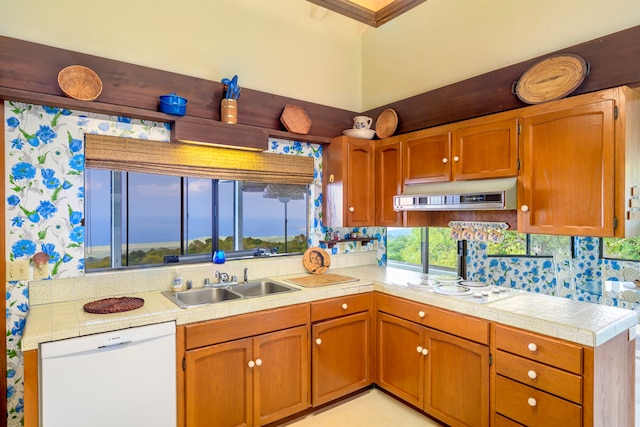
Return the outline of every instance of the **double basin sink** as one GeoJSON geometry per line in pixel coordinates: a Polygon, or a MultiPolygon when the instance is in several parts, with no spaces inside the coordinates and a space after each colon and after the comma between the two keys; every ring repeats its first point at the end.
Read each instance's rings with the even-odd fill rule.
{"type": "Polygon", "coordinates": [[[251,298],[297,291],[298,289],[274,282],[270,281],[256,281],[225,286],[221,285],[199,289],[175,292],[171,291],[164,291],[161,293],[181,308],[187,308],[246,298],[251,298]]]}

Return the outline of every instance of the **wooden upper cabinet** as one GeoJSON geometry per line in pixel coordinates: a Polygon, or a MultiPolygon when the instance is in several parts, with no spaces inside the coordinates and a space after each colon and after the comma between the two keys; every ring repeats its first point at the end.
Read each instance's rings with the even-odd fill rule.
{"type": "Polygon", "coordinates": [[[450,181],[451,177],[451,132],[439,130],[442,128],[432,129],[422,131],[407,135],[403,150],[404,152],[403,159],[404,185],[432,182],[450,181]]]}
{"type": "Polygon", "coordinates": [[[404,184],[408,185],[433,182],[509,177],[517,177],[518,169],[517,159],[518,123],[516,112],[508,112],[437,127],[405,135],[403,164],[404,170],[404,184]]]}
{"type": "Polygon", "coordinates": [[[455,180],[465,180],[491,178],[514,177],[518,175],[517,158],[518,120],[510,114],[502,114],[470,120],[460,123],[453,133],[453,145],[452,162],[453,176],[455,180]]]}
{"type": "Polygon", "coordinates": [[[341,136],[333,139],[329,145],[324,148],[323,155],[323,185],[324,189],[323,200],[323,222],[324,226],[341,227],[355,227],[372,226],[375,222],[375,199],[374,195],[375,175],[375,141],[341,136]]]}
{"type": "Polygon", "coordinates": [[[393,197],[401,193],[403,188],[402,159],[403,141],[397,137],[379,140],[376,146],[375,196],[376,204],[375,212],[376,218],[375,225],[389,227],[399,227],[403,226],[403,213],[394,211],[393,206],[393,197]]]}
{"type": "Polygon", "coordinates": [[[638,95],[626,88],[617,88],[528,108],[522,119],[521,152],[522,166],[519,192],[518,231],[526,233],[614,237],[638,235],[638,220],[629,219],[631,214],[627,212],[631,197],[631,188],[640,184],[639,174],[635,172],[640,151],[637,133],[638,109],[638,95]]]}

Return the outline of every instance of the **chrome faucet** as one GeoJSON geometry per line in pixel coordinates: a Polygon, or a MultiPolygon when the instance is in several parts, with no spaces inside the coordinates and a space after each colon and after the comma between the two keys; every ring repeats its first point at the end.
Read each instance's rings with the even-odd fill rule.
{"type": "Polygon", "coordinates": [[[247,283],[248,281],[248,268],[245,267],[244,270],[243,279],[244,283],[247,283]]]}

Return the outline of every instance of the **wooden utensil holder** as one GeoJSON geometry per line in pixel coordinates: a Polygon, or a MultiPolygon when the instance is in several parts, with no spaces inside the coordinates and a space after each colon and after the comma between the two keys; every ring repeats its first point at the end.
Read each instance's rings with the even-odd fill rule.
{"type": "Polygon", "coordinates": [[[221,121],[224,123],[237,124],[237,100],[233,99],[225,99],[227,98],[221,100],[221,121]]]}

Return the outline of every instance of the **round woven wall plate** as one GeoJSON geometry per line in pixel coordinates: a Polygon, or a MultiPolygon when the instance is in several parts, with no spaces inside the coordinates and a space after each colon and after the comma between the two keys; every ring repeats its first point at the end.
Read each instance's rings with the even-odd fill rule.
{"type": "Polygon", "coordinates": [[[516,84],[515,93],[520,100],[529,104],[536,104],[562,98],[568,95],[578,88],[588,73],[588,66],[584,59],[577,55],[571,54],[561,54],[544,59],[531,66],[528,70],[524,72],[516,84]]]}
{"type": "Polygon", "coordinates": [[[309,273],[316,274],[321,274],[326,272],[330,266],[330,257],[328,253],[323,249],[318,247],[312,247],[307,249],[303,255],[303,264],[305,268],[309,273]]]}
{"type": "Polygon", "coordinates": [[[89,68],[79,65],[72,65],[61,70],[58,75],[58,84],[65,95],[71,98],[86,101],[93,101],[101,94],[103,86],[102,82],[97,74],[89,68]]]}
{"type": "Polygon", "coordinates": [[[386,138],[390,136],[395,132],[398,122],[398,116],[394,109],[388,108],[381,112],[376,121],[375,127],[377,136],[380,138],[386,138]]]}

